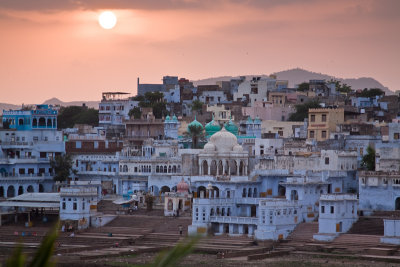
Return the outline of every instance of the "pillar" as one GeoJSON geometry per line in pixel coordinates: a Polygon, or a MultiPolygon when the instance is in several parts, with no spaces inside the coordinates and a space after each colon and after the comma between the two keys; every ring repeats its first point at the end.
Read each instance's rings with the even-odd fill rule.
{"type": "Polygon", "coordinates": [[[250,225],[248,226],[249,228],[249,235],[254,235],[254,225],[250,225]]]}
{"type": "Polygon", "coordinates": [[[219,231],[219,232],[221,235],[224,231],[224,225],[225,224],[221,223],[218,225],[219,231]]]}
{"type": "Polygon", "coordinates": [[[244,228],[243,224],[240,224],[238,227],[239,234],[243,234],[244,232],[244,228]]]}
{"type": "Polygon", "coordinates": [[[236,162],[236,175],[239,175],[240,161],[238,164],[238,161],[234,161],[236,162]]]}

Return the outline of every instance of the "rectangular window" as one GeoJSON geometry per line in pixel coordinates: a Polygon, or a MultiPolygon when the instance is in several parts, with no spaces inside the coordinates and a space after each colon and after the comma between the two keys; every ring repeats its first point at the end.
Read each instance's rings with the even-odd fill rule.
{"type": "Polygon", "coordinates": [[[321,213],[325,213],[325,206],[321,206],[321,213]]]}
{"type": "Polygon", "coordinates": [[[65,210],[66,208],[66,203],[64,202],[62,202],[62,209],[65,210]]]}
{"type": "Polygon", "coordinates": [[[73,210],[77,210],[77,203],[75,201],[73,204],[73,210]]]}
{"type": "Polygon", "coordinates": [[[334,212],[334,206],[330,206],[330,213],[333,214],[334,212]]]}
{"type": "Polygon", "coordinates": [[[328,165],[329,165],[329,157],[325,157],[325,164],[328,165]]]}
{"type": "Polygon", "coordinates": [[[396,140],[400,139],[400,133],[394,133],[394,139],[396,140]]]}
{"type": "Polygon", "coordinates": [[[45,152],[40,152],[40,158],[46,158],[47,157],[47,153],[45,152]]]}
{"type": "Polygon", "coordinates": [[[85,202],[83,202],[82,205],[82,210],[85,210],[85,202]]]}
{"type": "Polygon", "coordinates": [[[310,120],[311,122],[315,122],[315,115],[310,115],[310,120]]]}
{"type": "Polygon", "coordinates": [[[321,137],[324,138],[326,138],[327,134],[326,131],[322,131],[321,133],[321,137]]]}
{"type": "Polygon", "coordinates": [[[75,144],[77,149],[79,149],[83,146],[82,145],[81,141],[76,141],[76,143],[75,144]]]}
{"type": "Polygon", "coordinates": [[[322,120],[322,122],[326,122],[327,116],[326,114],[322,114],[321,122],[322,120]]]}
{"type": "Polygon", "coordinates": [[[314,131],[310,131],[309,134],[309,138],[314,138],[314,134],[315,135],[314,131]]]}
{"type": "Polygon", "coordinates": [[[19,174],[25,174],[25,169],[24,168],[20,168],[19,170],[19,174]]]}

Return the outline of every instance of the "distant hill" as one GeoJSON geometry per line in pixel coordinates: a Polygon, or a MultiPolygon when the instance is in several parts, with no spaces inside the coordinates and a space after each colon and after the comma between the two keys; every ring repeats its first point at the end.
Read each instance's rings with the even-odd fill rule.
{"type": "MultiPolygon", "coordinates": [[[[312,79],[323,79],[327,80],[334,79],[338,80],[349,85],[354,89],[375,88],[379,88],[383,90],[388,95],[394,94],[389,88],[384,86],[379,82],[372,78],[366,77],[345,79],[325,74],[318,73],[305,70],[298,68],[272,73],[277,76],[277,79],[289,81],[289,87],[294,87],[294,86],[303,82],[307,82],[312,79]]],[[[192,82],[196,85],[207,85],[214,84],[218,81],[228,81],[233,78],[237,78],[240,76],[220,76],[222,77],[217,77],[198,80],[192,82]]],[[[242,75],[249,79],[254,76],[263,77],[268,77],[269,75],[261,74],[263,75],[242,75]]]]}
{"type": "Polygon", "coordinates": [[[64,102],[60,100],[57,98],[52,98],[47,100],[42,104],[54,105],[65,106],[63,107],[72,106],[81,106],[84,104],[90,108],[93,108],[98,109],[99,103],[101,101],[78,101],[64,102]]]}
{"type": "MultiPolygon", "coordinates": [[[[78,101],[64,102],[56,98],[52,98],[50,99],[45,101],[41,104],[55,105],[64,106],[64,107],[71,106],[82,106],[84,102],[89,108],[93,108],[98,109],[99,103],[99,101],[78,101]]],[[[0,103],[0,116],[3,112],[3,110],[16,110],[20,109],[22,105],[17,105],[4,103],[0,103]]],[[[28,106],[32,104],[24,104],[28,106]]]]}
{"type": "Polygon", "coordinates": [[[12,109],[10,110],[20,109],[21,107],[21,105],[17,105],[4,103],[0,103],[0,114],[4,113],[3,112],[3,110],[8,110],[12,109]]]}

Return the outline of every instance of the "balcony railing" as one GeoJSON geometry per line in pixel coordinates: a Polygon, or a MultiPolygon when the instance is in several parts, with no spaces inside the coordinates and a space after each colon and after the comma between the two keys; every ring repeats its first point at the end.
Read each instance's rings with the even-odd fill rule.
{"type": "Polygon", "coordinates": [[[244,224],[257,224],[258,222],[258,218],[254,217],[245,217],[227,216],[211,216],[210,219],[211,222],[224,223],[244,224]]]}

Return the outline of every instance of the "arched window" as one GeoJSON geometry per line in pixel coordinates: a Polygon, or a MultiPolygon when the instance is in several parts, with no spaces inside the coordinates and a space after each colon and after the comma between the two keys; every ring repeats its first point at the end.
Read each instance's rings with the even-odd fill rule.
{"type": "Polygon", "coordinates": [[[170,166],[168,166],[168,173],[171,173],[172,169],[172,167],[170,166]]]}
{"type": "Polygon", "coordinates": [[[21,117],[18,121],[18,125],[23,125],[24,123],[24,121],[21,117]]]}
{"type": "Polygon", "coordinates": [[[252,197],[252,190],[250,187],[248,190],[248,197],[252,197]]]}
{"type": "Polygon", "coordinates": [[[39,118],[38,126],[41,127],[45,127],[46,125],[46,121],[44,117],[40,117],[42,118],[39,118]]]}
{"type": "Polygon", "coordinates": [[[37,127],[37,119],[35,118],[33,118],[32,123],[32,127],[37,127]]]}
{"type": "Polygon", "coordinates": [[[243,188],[243,190],[242,197],[246,197],[246,188],[243,188]]]}
{"type": "Polygon", "coordinates": [[[164,173],[167,173],[167,166],[164,166],[164,173]]]}
{"type": "Polygon", "coordinates": [[[157,164],[156,169],[156,173],[159,173],[159,166],[157,164]]]}
{"type": "Polygon", "coordinates": [[[53,119],[49,118],[47,120],[47,127],[51,127],[52,129],[52,120],[53,119]]]}

